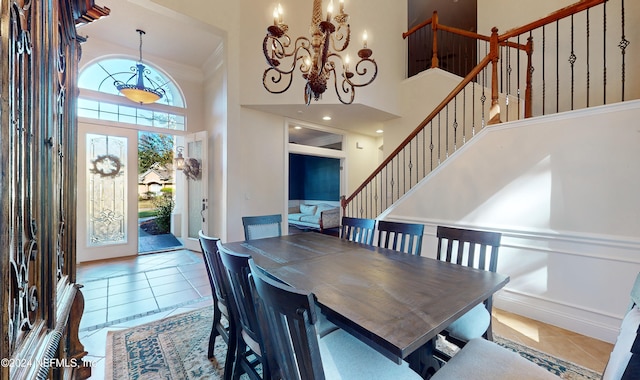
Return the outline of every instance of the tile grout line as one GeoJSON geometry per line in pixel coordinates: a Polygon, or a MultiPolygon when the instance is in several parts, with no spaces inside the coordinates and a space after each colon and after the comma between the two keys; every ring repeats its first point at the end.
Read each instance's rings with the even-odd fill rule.
{"type": "Polygon", "coordinates": [[[161,308],[121,318],[115,320],[100,324],[92,326],[85,327],[79,330],[79,332],[91,331],[103,328],[108,327],[121,323],[129,321],[147,316],[182,307],[201,302],[208,299],[212,299],[212,296],[208,296],[206,297],[202,297],[198,299],[191,300],[161,308]]]}
{"type": "Polygon", "coordinates": [[[153,287],[147,274],[148,271],[145,271],[144,274],[147,281],[147,283],[151,292],[153,296],[154,301],[158,311],[160,308],[160,306],[156,297],[156,295],[153,289],[153,287]]]}
{"type": "MultiPolygon", "coordinates": [[[[190,280],[180,268],[178,268],[178,270],[183,277],[190,285],[193,290],[202,297],[204,297],[204,296],[190,280]]],[[[196,263],[192,264],[190,265],[196,265],[194,264],[196,263]]]]}
{"type": "Polygon", "coordinates": [[[112,278],[107,278],[107,293],[105,317],[105,323],[109,321],[109,307],[110,289],[110,279],[112,278]]]}

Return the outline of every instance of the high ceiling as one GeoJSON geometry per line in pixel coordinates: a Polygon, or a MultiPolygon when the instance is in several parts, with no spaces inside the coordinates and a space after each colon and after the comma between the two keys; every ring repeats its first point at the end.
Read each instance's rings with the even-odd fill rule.
{"type": "Polygon", "coordinates": [[[222,40],[216,33],[213,27],[158,6],[149,1],[139,0],[100,0],[99,5],[111,9],[110,15],[91,23],[78,28],[79,34],[88,37],[87,44],[96,39],[137,51],[139,47],[139,36],[135,29],[141,29],[146,33],[143,37],[143,58],[147,54],[196,68],[201,68],[222,40]]]}
{"type": "MultiPolygon", "coordinates": [[[[95,39],[136,51],[139,47],[139,37],[135,29],[143,29],[146,33],[143,37],[143,57],[153,56],[200,69],[222,41],[214,27],[159,6],[148,0],[100,0],[99,5],[110,8],[111,14],[107,17],[79,28],[79,34],[88,37],[88,43],[95,39]],[[205,45],[201,41],[209,41],[205,45]]],[[[380,136],[376,132],[380,123],[392,119],[397,116],[363,105],[326,104],[321,102],[314,102],[309,107],[303,104],[287,105],[265,105],[252,107],[264,111],[314,124],[338,128],[373,136],[380,136]],[[323,116],[329,116],[333,119],[329,121],[323,120],[323,116]]],[[[461,7],[472,7],[475,16],[475,0],[408,0],[410,15],[408,21],[420,22],[429,17],[436,6],[443,10],[440,14],[452,14],[463,15],[460,11],[461,7]]]]}

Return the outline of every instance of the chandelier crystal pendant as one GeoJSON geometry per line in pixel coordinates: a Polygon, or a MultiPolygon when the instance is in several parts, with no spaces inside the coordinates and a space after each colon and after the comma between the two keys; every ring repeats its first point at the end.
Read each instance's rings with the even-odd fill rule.
{"type": "Polygon", "coordinates": [[[134,68],[132,65],[131,70],[134,74],[129,79],[125,81],[118,80],[114,78],[114,85],[120,93],[129,99],[137,103],[144,104],[148,104],[153,103],[161,99],[165,94],[164,89],[149,77],[150,72],[142,62],[142,35],[146,33],[142,30],[138,29],[135,31],[138,32],[140,36],[139,53],[139,59],[134,68]],[[149,83],[152,87],[145,85],[145,79],[149,83]]]}
{"type": "Polygon", "coordinates": [[[278,94],[287,91],[291,86],[294,71],[298,65],[306,82],[304,95],[305,103],[310,105],[311,99],[318,100],[332,82],[339,100],[344,104],[351,104],[354,100],[356,88],[369,85],[377,76],[378,68],[375,60],[371,58],[372,50],[367,47],[367,35],[365,30],[363,37],[363,48],[358,51],[359,60],[354,67],[354,71],[349,70],[349,55],[340,55],[348,48],[351,38],[351,33],[348,14],[344,13],[344,0],[340,0],[338,14],[333,17],[333,1],[331,0],[328,7],[326,17],[322,17],[322,0],[314,0],[310,30],[311,38],[299,37],[293,42],[287,33],[289,28],[282,20],[282,9],[280,5],[274,10],[274,24],[268,27],[263,43],[263,51],[269,67],[263,72],[263,85],[267,91],[278,94]],[[285,65],[283,61],[290,62],[285,65]]]}

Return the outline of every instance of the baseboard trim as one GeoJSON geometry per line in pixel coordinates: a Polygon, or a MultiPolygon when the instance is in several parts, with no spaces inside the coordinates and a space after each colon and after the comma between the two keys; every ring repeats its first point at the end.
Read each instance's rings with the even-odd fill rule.
{"type": "Polygon", "coordinates": [[[505,288],[494,296],[494,307],[512,313],[536,320],[574,332],[610,343],[614,343],[619,333],[619,327],[624,316],[604,314],[595,310],[589,310],[572,305],[563,304],[541,297],[517,292],[505,288]]]}

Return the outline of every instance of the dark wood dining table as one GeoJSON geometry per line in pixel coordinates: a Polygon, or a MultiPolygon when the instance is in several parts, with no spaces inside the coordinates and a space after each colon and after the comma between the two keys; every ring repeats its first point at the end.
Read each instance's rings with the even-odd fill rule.
{"type": "Polygon", "coordinates": [[[297,289],[314,293],[318,304],[327,318],[391,359],[398,363],[429,342],[453,321],[503,287],[509,280],[509,276],[448,263],[422,256],[417,256],[377,247],[356,243],[335,237],[312,232],[223,244],[230,250],[251,255],[255,262],[272,276],[297,289]]]}

